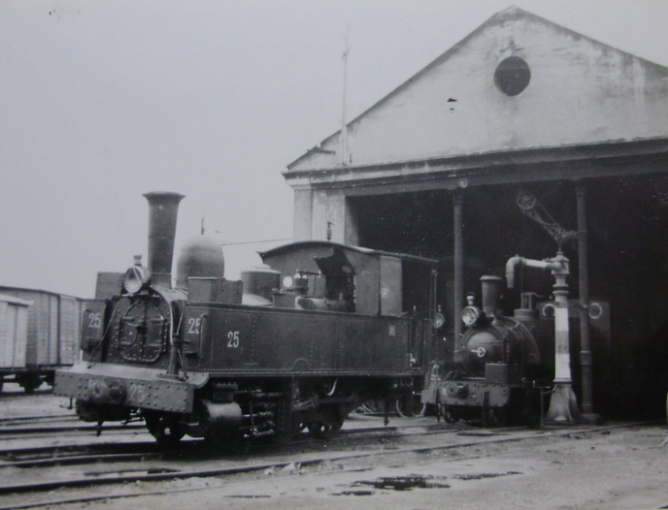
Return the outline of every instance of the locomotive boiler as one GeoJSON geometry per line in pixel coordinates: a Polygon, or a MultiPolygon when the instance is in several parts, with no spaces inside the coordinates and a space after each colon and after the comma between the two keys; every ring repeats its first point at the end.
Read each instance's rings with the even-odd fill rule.
{"type": "Polygon", "coordinates": [[[108,297],[90,303],[86,311],[82,342],[83,361],[56,373],[54,393],[75,399],[80,419],[93,422],[120,421],[141,418],[159,443],[174,444],[187,434],[221,443],[265,436],[284,441],[306,427],[318,439],[335,436],[350,412],[368,399],[399,399],[423,388],[433,338],[439,321],[436,310],[436,261],[414,256],[384,252],[322,241],[297,242],[261,253],[262,266],[243,272],[241,282],[224,279],[224,261],[220,245],[203,236],[187,241],[177,263],[176,285],[172,287],[171,272],[177,211],[182,196],[174,193],[149,193],[149,247],[148,268],[138,258],[114,290],[113,277],[97,293],[108,297]]]}

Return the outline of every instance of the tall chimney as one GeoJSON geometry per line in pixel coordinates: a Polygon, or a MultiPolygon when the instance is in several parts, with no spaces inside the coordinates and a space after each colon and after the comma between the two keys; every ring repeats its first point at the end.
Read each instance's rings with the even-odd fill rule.
{"type": "Polygon", "coordinates": [[[177,193],[165,192],[153,192],[144,194],[149,203],[149,234],[148,267],[151,273],[153,284],[171,288],[171,272],[174,248],[178,206],[184,196],[177,193]]]}
{"type": "Polygon", "coordinates": [[[491,318],[495,316],[495,313],[498,307],[500,292],[500,285],[502,278],[495,276],[483,276],[480,278],[482,286],[482,308],[486,316],[491,318]]]}

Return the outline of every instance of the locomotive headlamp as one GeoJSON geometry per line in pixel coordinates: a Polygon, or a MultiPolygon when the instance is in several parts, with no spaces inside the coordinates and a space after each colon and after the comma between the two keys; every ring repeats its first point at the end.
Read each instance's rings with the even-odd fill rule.
{"type": "Polygon", "coordinates": [[[150,274],[149,270],[141,265],[141,256],[135,256],[135,265],[128,269],[123,277],[123,286],[127,293],[134,294],[140,291],[146,283],[147,284],[150,280],[150,274]]]}
{"type": "Polygon", "coordinates": [[[461,313],[461,317],[463,322],[466,326],[471,326],[475,324],[480,319],[481,315],[481,310],[474,306],[468,306],[463,309],[461,313]]]}
{"type": "Polygon", "coordinates": [[[441,307],[439,304],[438,309],[438,310],[434,317],[434,322],[433,327],[436,329],[440,329],[445,323],[445,317],[443,313],[442,312],[441,307]]]}
{"type": "Polygon", "coordinates": [[[291,289],[292,288],[294,284],[293,277],[291,276],[285,276],[282,281],[283,288],[287,289],[291,289]]]}

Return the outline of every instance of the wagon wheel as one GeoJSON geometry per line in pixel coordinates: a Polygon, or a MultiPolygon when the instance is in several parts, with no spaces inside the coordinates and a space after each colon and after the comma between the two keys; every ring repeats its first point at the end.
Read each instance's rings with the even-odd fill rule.
{"type": "Polygon", "coordinates": [[[186,432],[186,426],[182,423],[178,421],[177,417],[155,413],[146,413],[144,416],[148,431],[156,438],[157,443],[163,446],[173,446],[177,445],[186,432]]]}
{"type": "Polygon", "coordinates": [[[315,438],[328,440],[336,436],[342,428],[343,420],[330,419],[329,421],[312,422],[308,424],[309,431],[315,438]]]}
{"type": "Polygon", "coordinates": [[[30,375],[20,381],[20,384],[26,394],[33,394],[35,390],[41,385],[41,379],[37,376],[30,375]]]}

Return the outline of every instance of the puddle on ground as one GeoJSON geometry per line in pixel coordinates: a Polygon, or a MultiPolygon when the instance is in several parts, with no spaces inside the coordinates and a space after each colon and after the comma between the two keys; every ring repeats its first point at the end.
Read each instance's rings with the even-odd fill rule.
{"type": "MultiPolygon", "coordinates": [[[[391,477],[381,477],[371,481],[365,480],[355,481],[350,487],[358,487],[369,486],[379,490],[409,491],[413,489],[446,489],[452,487],[448,484],[444,482],[448,477],[414,475],[391,477]]],[[[499,473],[485,473],[453,475],[451,478],[464,481],[475,480],[522,474],[521,472],[513,471],[499,473]]],[[[333,493],[334,496],[367,496],[375,494],[373,490],[348,490],[337,493],[333,493]]]]}
{"type": "Polygon", "coordinates": [[[446,477],[439,477],[415,475],[409,475],[401,477],[382,477],[372,481],[359,481],[354,483],[353,486],[362,486],[366,485],[371,486],[377,489],[393,490],[398,491],[409,491],[415,488],[425,489],[448,488],[451,486],[443,482],[446,477]]]}
{"type": "Polygon", "coordinates": [[[520,472],[513,471],[509,471],[504,473],[483,473],[475,474],[457,475],[453,475],[452,479],[453,478],[466,481],[469,480],[478,480],[482,479],[499,477],[503,476],[523,474],[520,472]]]}
{"type": "Polygon", "coordinates": [[[339,493],[334,493],[331,495],[336,496],[370,496],[374,494],[374,491],[370,490],[351,490],[347,491],[343,491],[339,493]]]}

